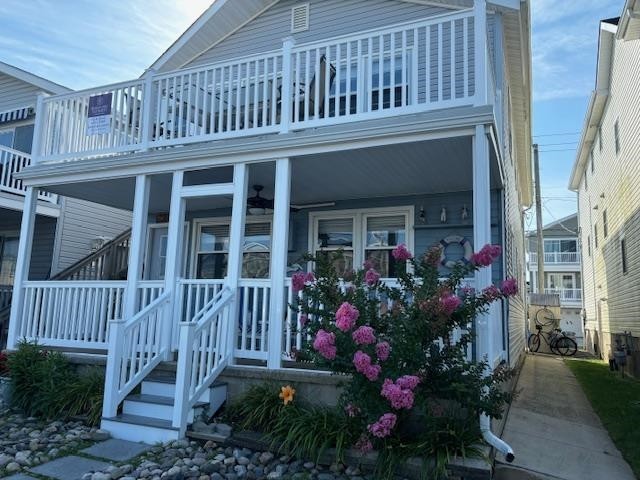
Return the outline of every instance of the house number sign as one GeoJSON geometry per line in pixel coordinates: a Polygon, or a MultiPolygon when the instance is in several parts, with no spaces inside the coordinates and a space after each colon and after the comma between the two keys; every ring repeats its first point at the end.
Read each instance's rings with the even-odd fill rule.
{"type": "Polygon", "coordinates": [[[88,114],[86,134],[90,136],[110,133],[111,127],[111,115],[112,93],[108,93],[92,96],[89,99],[88,114]]]}

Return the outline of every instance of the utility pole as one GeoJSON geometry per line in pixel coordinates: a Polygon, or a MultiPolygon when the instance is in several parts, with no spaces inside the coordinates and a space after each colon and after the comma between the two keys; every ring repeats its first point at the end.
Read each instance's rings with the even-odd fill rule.
{"type": "Polygon", "coordinates": [[[534,170],[535,194],[536,213],[537,233],[537,289],[538,293],[544,293],[544,258],[543,239],[542,214],[541,193],[540,180],[539,159],[538,144],[533,144],[534,170]]]}

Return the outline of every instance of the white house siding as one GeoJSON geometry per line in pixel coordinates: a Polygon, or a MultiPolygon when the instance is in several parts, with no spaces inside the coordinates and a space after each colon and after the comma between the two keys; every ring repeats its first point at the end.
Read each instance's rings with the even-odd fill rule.
{"type": "Polygon", "coordinates": [[[587,327],[592,341],[595,332],[600,330],[602,335],[600,348],[607,358],[612,335],[631,331],[634,337],[640,337],[640,220],[640,40],[628,41],[615,40],[609,96],[601,122],[602,150],[596,137],[593,147],[594,173],[587,164],[578,192],[583,264],[585,306],[587,318],[587,327]],[[628,273],[623,274],[622,269],[620,241],[623,237],[626,241],[628,273]],[[620,152],[615,154],[614,123],[619,122],[620,152]],[[604,238],[602,215],[606,209],[608,222],[608,237],[604,238]],[[599,244],[595,247],[593,225],[597,225],[599,244]],[[591,256],[587,245],[588,237],[591,241],[591,256]],[[598,309],[602,313],[598,319],[598,309]],[[587,181],[586,191],[584,175],[587,181]]]}
{"type": "Polygon", "coordinates": [[[0,73],[0,112],[28,106],[35,106],[36,96],[42,89],[13,77],[0,73]]]}
{"type": "Polygon", "coordinates": [[[131,212],[109,207],[95,203],[73,198],[65,197],[62,201],[62,212],[59,220],[58,231],[52,269],[54,274],[70,266],[90,253],[93,240],[99,237],[103,237],[108,240],[115,237],[131,226],[131,212]]]}

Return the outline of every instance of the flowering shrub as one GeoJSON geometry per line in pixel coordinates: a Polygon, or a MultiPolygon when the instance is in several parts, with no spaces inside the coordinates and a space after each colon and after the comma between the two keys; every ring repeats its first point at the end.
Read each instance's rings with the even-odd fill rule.
{"type": "Polygon", "coordinates": [[[302,291],[296,306],[304,318],[302,331],[313,339],[302,353],[322,367],[338,373],[351,375],[340,400],[341,406],[354,429],[353,445],[363,451],[378,449],[382,453],[411,444],[424,446],[427,436],[433,444],[443,441],[436,430],[443,427],[441,419],[454,415],[467,430],[472,424],[474,439],[480,438],[476,420],[481,412],[498,418],[510,395],[501,391],[500,385],[511,373],[506,369],[490,372],[485,358],[470,362],[467,355],[472,346],[474,318],[480,313],[487,312],[490,303],[517,294],[517,281],[508,278],[498,287],[493,285],[478,292],[464,285],[464,280],[477,270],[491,265],[501,254],[500,246],[487,245],[473,255],[469,264],[455,266],[448,278],[440,279],[438,269],[441,252],[436,246],[418,260],[404,245],[400,245],[391,253],[396,262],[398,287],[386,286],[380,279],[380,274],[369,264],[343,278],[339,278],[331,257],[309,257],[315,264],[315,274],[299,274],[293,283],[295,289],[302,291]],[[453,342],[452,331],[461,329],[458,341],[453,342]]]}

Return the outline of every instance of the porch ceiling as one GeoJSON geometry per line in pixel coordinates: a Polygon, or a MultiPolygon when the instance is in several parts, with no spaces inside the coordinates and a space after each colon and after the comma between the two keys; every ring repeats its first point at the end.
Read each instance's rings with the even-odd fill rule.
{"type": "MultiPolygon", "coordinates": [[[[295,205],[364,198],[467,191],[472,190],[472,137],[454,137],[449,138],[366,148],[339,152],[329,152],[293,158],[291,203],[295,205]]],[[[132,208],[135,183],[134,177],[101,181],[59,185],[47,189],[52,192],[129,210],[132,208]]],[[[249,171],[249,196],[254,194],[251,186],[257,184],[264,186],[261,196],[273,199],[275,176],[275,166],[273,162],[251,164],[249,171]]],[[[150,204],[150,213],[165,212],[169,210],[171,183],[171,174],[161,174],[152,177],[150,204]]],[[[231,167],[220,167],[215,169],[187,172],[187,184],[227,182],[231,179],[231,167]]],[[[223,197],[190,200],[187,207],[191,211],[230,207],[232,199],[223,197]]],[[[500,176],[493,150],[491,156],[491,174],[492,188],[500,187],[500,176]]]]}

